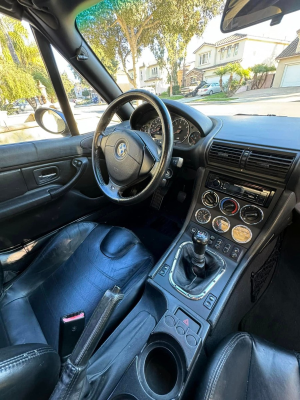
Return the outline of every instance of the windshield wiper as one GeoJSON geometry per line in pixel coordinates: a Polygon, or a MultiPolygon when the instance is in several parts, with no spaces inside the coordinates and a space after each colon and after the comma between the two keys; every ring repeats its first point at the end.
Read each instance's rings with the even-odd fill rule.
{"type": "Polygon", "coordinates": [[[251,114],[239,113],[234,115],[244,116],[242,115],[247,116],[270,116],[275,117],[273,116],[280,117],[287,117],[285,116],[279,116],[275,114],[267,114],[263,115],[259,114],[251,114]]]}

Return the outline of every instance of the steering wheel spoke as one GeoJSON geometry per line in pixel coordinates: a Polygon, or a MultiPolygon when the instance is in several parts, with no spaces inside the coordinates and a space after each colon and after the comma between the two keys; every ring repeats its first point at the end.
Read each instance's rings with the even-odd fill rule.
{"type": "Polygon", "coordinates": [[[122,199],[122,195],[123,191],[127,188],[125,186],[121,186],[116,184],[109,178],[109,181],[107,185],[106,184],[107,191],[110,195],[110,198],[116,201],[120,201],[122,199]]]}
{"type": "Polygon", "coordinates": [[[93,168],[96,180],[103,193],[116,203],[133,204],[143,200],[153,193],[160,183],[171,160],[173,147],[173,130],[171,117],[166,106],[160,98],[144,90],[133,90],[121,95],[111,103],[104,112],[98,124],[93,142],[92,157],[93,168]],[[128,102],[137,99],[141,99],[150,103],[156,111],[162,122],[162,127],[163,143],[161,148],[153,141],[151,137],[144,132],[123,128],[121,124],[118,130],[117,126],[109,135],[104,134],[105,130],[109,124],[116,111],[122,106],[128,102]],[[122,195],[126,189],[150,176],[150,181],[138,193],[130,192],[135,194],[126,197],[122,195]],[[107,171],[110,178],[108,183],[104,182],[100,166],[100,159],[104,155],[107,171]]]}

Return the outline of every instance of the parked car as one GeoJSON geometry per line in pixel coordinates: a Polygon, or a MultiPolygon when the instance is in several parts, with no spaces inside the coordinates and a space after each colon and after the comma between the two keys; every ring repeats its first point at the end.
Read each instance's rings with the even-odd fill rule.
{"type": "Polygon", "coordinates": [[[221,92],[222,91],[220,85],[217,83],[210,83],[212,84],[207,84],[203,86],[203,87],[198,90],[197,94],[201,96],[208,95],[210,95],[221,92]]]}
{"type": "Polygon", "coordinates": [[[196,86],[189,86],[181,88],[181,94],[185,96],[186,97],[193,97],[197,95],[198,90],[206,84],[208,83],[205,81],[201,81],[201,83],[196,86]]]}
{"type": "Polygon", "coordinates": [[[155,89],[152,87],[143,87],[142,89],[147,91],[153,94],[156,94],[155,89]]]}

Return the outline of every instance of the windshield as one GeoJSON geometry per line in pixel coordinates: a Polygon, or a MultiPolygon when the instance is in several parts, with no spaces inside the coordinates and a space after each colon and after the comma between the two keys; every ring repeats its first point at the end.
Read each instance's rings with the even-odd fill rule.
{"type": "Polygon", "coordinates": [[[269,21],[231,33],[223,34],[220,29],[221,16],[223,1],[213,0],[206,2],[202,0],[167,1],[155,0],[104,0],[98,4],[80,13],[76,21],[79,31],[123,91],[135,88],[153,88],[154,92],[162,98],[184,102],[210,115],[222,115],[251,114],[299,117],[300,111],[300,11],[284,16],[280,24],[271,27],[269,21]],[[211,91],[207,94],[197,93],[202,80],[207,84],[201,88],[211,87],[218,88],[218,92],[211,91]]]}

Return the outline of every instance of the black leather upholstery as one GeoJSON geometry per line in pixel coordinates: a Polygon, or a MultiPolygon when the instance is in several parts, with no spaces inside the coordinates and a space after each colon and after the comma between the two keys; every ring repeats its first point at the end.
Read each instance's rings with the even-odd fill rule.
{"type": "Polygon", "coordinates": [[[47,400],[50,396],[55,385],[58,379],[60,367],[60,360],[58,354],[50,347],[46,345],[36,344],[11,346],[0,350],[0,398],[12,400],[32,399],[47,400]]]}
{"type": "Polygon", "coordinates": [[[299,400],[300,394],[299,354],[275,347],[270,343],[247,333],[238,333],[227,338],[218,348],[211,360],[205,375],[202,379],[200,391],[197,398],[199,400],[293,400],[299,400]]]}
{"type": "MultiPolygon", "coordinates": [[[[53,237],[36,259],[32,263],[12,284],[3,291],[0,303],[0,347],[20,345],[35,343],[50,345],[53,349],[58,350],[59,326],[61,317],[72,312],[83,310],[88,320],[106,290],[111,288],[115,285],[119,286],[124,294],[124,298],[115,311],[112,325],[122,318],[129,310],[149,272],[153,264],[152,257],[133,233],[123,228],[100,225],[90,222],[81,222],[66,227],[53,237]]],[[[0,363],[2,351],[7,351],[0,348],[0,363]]],[[[15,383],[19,385],[17,373],[15,383]]],[[[0,384],[0,399],[2,394],[0,384]]]]}

